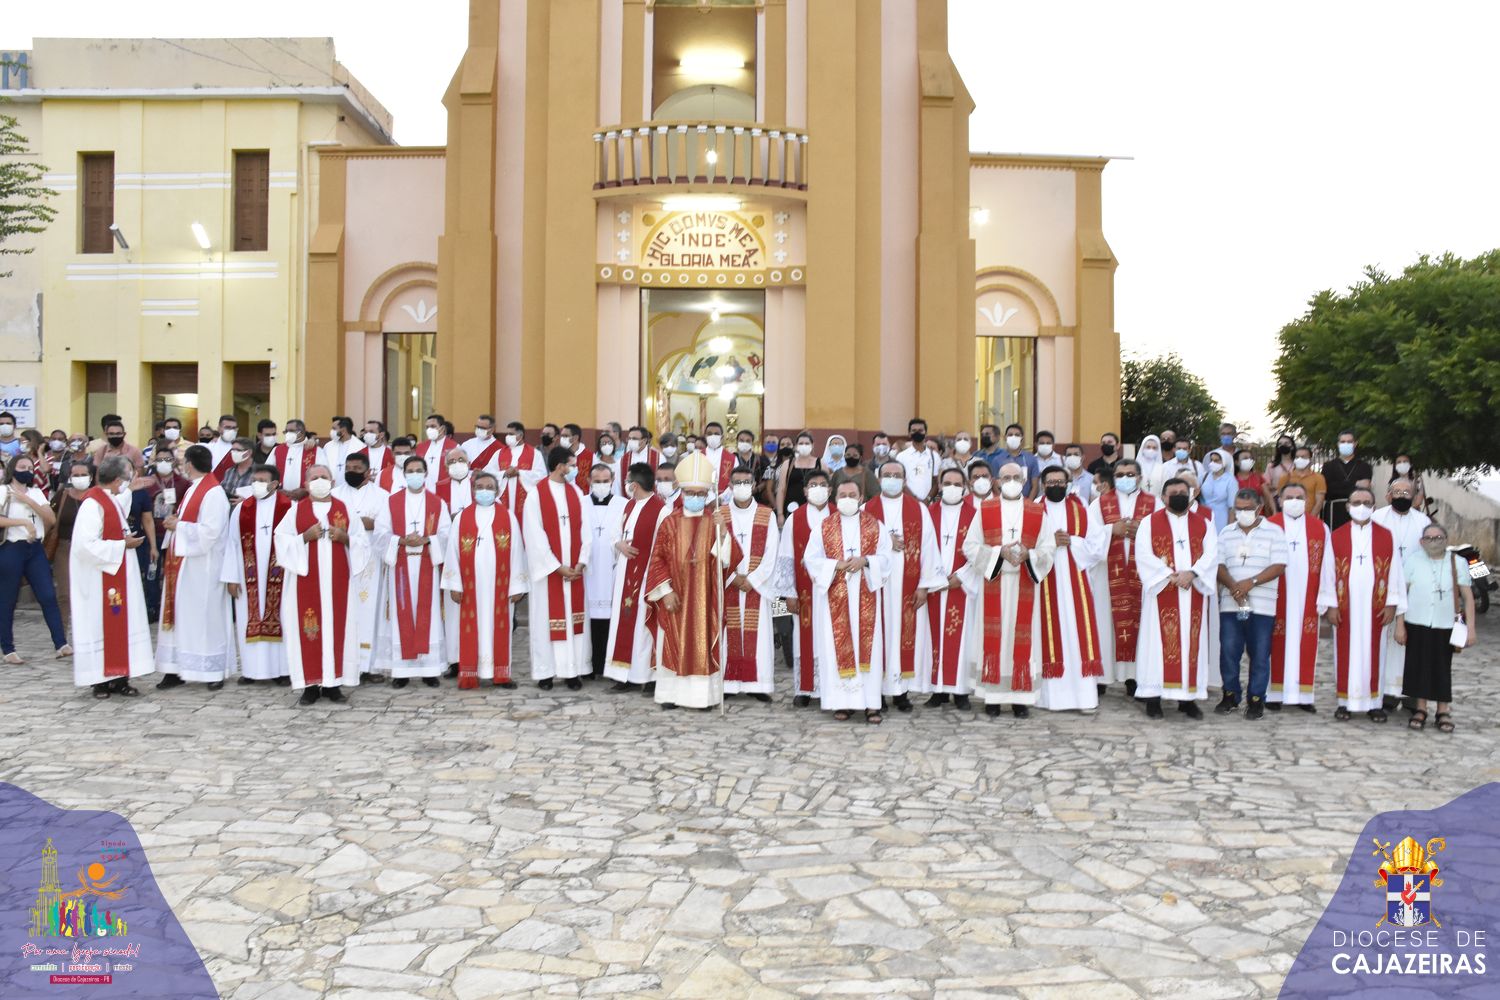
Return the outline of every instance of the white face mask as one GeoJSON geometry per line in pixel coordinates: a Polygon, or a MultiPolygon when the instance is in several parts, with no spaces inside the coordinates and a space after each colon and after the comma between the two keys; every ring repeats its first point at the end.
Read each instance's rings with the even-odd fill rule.
{"type": "Polygon", "coordinates": [[[805,457],[811,455],[813,446],[810,443],[802,442],[796,445],[796,454],[800,457],[805,457]]]}
{"type": "Polygon", "coordinates": [[[1254,525],[1259,516],[1257,511],[1251,510],[1236,509],[1235,514],[1235,518],[1238,525],[1243,528],[1249,528],[1254,525]]]}
{"type": "Polygon", "coordinates": [[[316,499],[325,499],[332,493],[332,484],[331,480],[319,478],[310,480],[307,485],[308,490],[311,496],[316,499]]]}
{"type": "Polygon", "coordinates": [[[70,484],[74,490],[83,491],[88,489],[90,481],[88,475],[75,475],[70,478],[70,484]]]}
{"type": "Polygon", "coordinates": [[[643,444],[642,440],[634,438],[627,439],[626,447],[629,452],[634,453],[639,451],[643,444]]]}
{"type": "Polygon", "coordinates": [[[1065,468],[1071,471],[1076,471],[1081,467],[1082,463],[1081,457],[1076,455],[1069,455],[1064,457],[1064,464],[1065,468]]]}
{"type": "Polygon", "coordinates": [[[493,433],[493,429],[476,426],[474,432],[475,437],[480,440],[489,440],[493,433]]]}
{"type": "Polygon", "coordinates": [[[163,476],[168,475],[172,472],[173,466],[172,462],[168,461],[156,462],[155,468],[158,474],[163,476]]]}
{"type": "Polygon", "coordinates": [[[656,491],[659,496],[664,499],[670,499],[676,491],[676,486],[674,482],[668,481],[661,481],[656,483],[656,491]]]}
{"type": "Polygon", "coordinates": [[[514,449],[519,447],[521,443],[521,437],[519,434],[511,433],[506,435],[506,443],[509,448],[514,449]]]}
{"type": "Polygon", "coordinates": [[[295,443],[299,440],[301,436],[300,432],[290,429],[284,432],[283,438],[285,442],[290,445],[295,443]]]}
{"type": "Polygon", "coordinates": [[[436,441],[441,434],[441,429],[436,427],[427,427],[425,430],[425,435],[428,441],[436,441]]]}
{"type": "Polygon", "coordinates": [[[252,495],[257,499],[263,499],[270,494],[270,483],[263,481],[254,481],[251,485],[252,495]]]}
{"type": "Polygon", "coordinates": [[[950,505],[958,504],[962,499],[964,495],[964,489],[961,485],[953,484],[947,484],[942,487],[941,491],[941,495],[943,503],[950,505]]]}
{"type": "Polygon", "coordinates": [[[1016,499],[1020,497],[1023,490],[1023,483],[1015,480],[1006,480],[1001,482],[1001,492],[1004,497],[1008,499],[1016,499]]]}
{"type": "Polygon", "coordinates": [[[237,436],[237,428],[229,428],[220,430],[220,439],[226,443],[232,443],[237,436]]]}
{"type": "Polygon", "coordinates": [[[1297,470],[1306,470],[1310,465],[1310,459],[1305,457],[1296,457],[1293,462],[1294,466],[1297,470]]]}
{"type": "Polygon", "coordinates": [[[1407,475],[1411,469],[1411,463],[1402,461],[1404,462],[1395,462],[1394,469],[1398,475],[1407,475]]]}
{"type": "Polygon", "coordinates": [[[955,453],[962,455],[966,454],[970,451],[971,443],[969,439],[963,438],[955,440],[953,447],[955,453]]]}
{"type": "Polygon", "coordinates": [[[881,491],[885,496],[893,498],[900,496],[904,487],[904,483],[902,479],[898,477],[883,477],[880,481],[880,487],[881,491]]]}
{"type": "Polygon", "coordinates": [[[738,442],[737,449],[740,454],[748,454],[752,452],[753,448],[753,442],[745,441],[738,442]]]}
{"type": "Polygon", "coordinates": [[[827,503],[829,496],[829,488],[825,485],[821,485],[809,486],[806,491],[806,495],[809,502],[815,506],[821,507],[827,503]]]}
{"type": "Polygon", "coordinates": [[[693,441],[689,441],[686,445],[686,454],[693,454],[697,449],[697,443],[693,441]]]}
{"type": "Polygon", "coordinates": [[[128,478],[121,481],[116,491],[117,495],[121,497],[129,497],[131,493],[131,480],[128,478]]]}
{"type": "Polygon", "coordinates": [[[274,448],[277,443],[277,438],[275,434],[264,434],[261,439],[263,448],[267,450],[274,448]]]}
{"type": "Polygon", "coordinates": [[[674,446],[665,446],[661,448],[661,454],[667,458],[673,458],[677,453],[677,448],[674,446]]]}
{"type": "Polygon", "coordinates": [[[466,479],[470,472],[470,468],[466,463],[458,462],[450,465],[448,469],[448,474],[451,479],[460,481],[466,479]]]}
{"type": "Polygon", "coordinates": [[[1255,463],[1253,459],[1242,459],[1239,463],[1239,469],[1243,472],[1250,472],[1255,468],[1255,463]]]}
{"type": "Polygon", "coordinates": [[[66,442],[58,439],[49,440],[49,449],[55,453],[61,453],[66,447],[66,442]]]}
{"type": "Polygon", "coordinates": [[[1220,471],[1223,467],[1223,460],[1216,456],[1209,459],[1209,467],[1211,471],[1216,472],[1220,471]]]}
{"type": "Polygon", "coordinates": [[[1021,447],[1022,439],[1019,435],[1010,435],[1005,438],[1006,447],[1011,451],[1017,451],[1021,447]]]}
{"type": "Polygon", "coordinates": [[[875,457],[880,458],[884,457],[889,454],[889,445],[884,443],[876,443],[873,447],[873,453],[875,457]]]}
{"type": "Polygon", "coordinates": [[[600,455],[607,458],[613,456],[615,449],[613,442],[606,441],[600,445],[598,450],[600,455]]]}
{"type": "Polygon", "coordinates": [[[1153,447],[1147,447],[1142,449],[1141,453],[1144,458],[1155,458],[1159,453],[1157,449],[1153,447]]]}
{"type": "Polygon", "coordinates": [[[1340,442],[1337,447],[1340,456],[1346,458],[1353,455],[1355,450],[1355,444],[1351,442],[1340,442]]]}
{"type": "Polygon", "coordinates": [[[1362,524],[1370,520],[1374,509],[1370,505],[1361,503],[1362,504],[1350,504],[1349,511],[1350,516],[1354,521],[1362,524]]]}
{"type": "Polygon", "coordinates": [[[988,496],[991,492],[993,484],[991,477],[982,477],[972,481],[970,487],[971,491],[975,496],[982,497],[988,496]]]}
{"type": "Polygon", "coordinates": [[[853,516],[859,512],[859,502],[856,497],[838,497],[836,504],[841,515],[846,516],[853,516]]]}
{"type": "Polygon", "coordinates": [[[231,454],[232,461],[237,465],[246,461],[251,457],[251,453],[247,451],[233,450],[231,454]]]}
{"type": "Polygon", "coordinates": [[[367,431],[362,435],[362,439],[367,447],[375,447],[379,440],[379,436],[377,432],[371,432],[367,431]]]}
{"type": "Polygon", "coordinates": [[[180,437],[180,429],[168,427],[163,432],[164,438],[169,441],[177,441],[180,437]]]}
{"type": "Polygon", "coordinates": [[[743,504],[751,499],[753,492],[753,484],[749,483],[740,482],[732,485],[732,496],[735,501],[743,504]]]}
{"type": "Polygon", "coordinates": [[[1294,518],[1300,518],[1305,514],[1306,502],[1304,498],[1287,498],[1282,503],[1283,512],[1287,515],[1294,518]]]}
{"type": "Polygon", "coordinates": [[[593,482],[590,488],[591,495],[598,500],[603,500],[609,497],[612,491],[611,482],[593,482]]]}
{"type": "MultiPolygon", "coordinates": [[[[1052,456],[1055,447],[1049,443],[1037,444],[1036,451],[1038,456],[1042,458],[1048,458],[1052,456]]],[[[1013,447],[1011,450],[1015,450],[1013,447]]]]}
{"type": "Polygon", "coordinates": [[[719,449],[722,444],[722,436],[715,434],[706,435],[705,442],[706,448],[713,450],[719,449]]]}
{"type": "Polygon", "coordinates": [[[573,440],[570,436],[564,435],[559,437],[558,444],[563,448],[571,450],[573,446],[573,440]]]}

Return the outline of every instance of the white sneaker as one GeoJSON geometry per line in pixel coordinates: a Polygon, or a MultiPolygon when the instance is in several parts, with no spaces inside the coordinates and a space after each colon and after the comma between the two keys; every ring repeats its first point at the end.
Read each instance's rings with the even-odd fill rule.
{"type": "Polygon", "coordinates": [[[58,648],[56,652],[56,658],[60,659],[69,658],[74,654],[70,644],[64,644],[64,646],[58,648]]]}

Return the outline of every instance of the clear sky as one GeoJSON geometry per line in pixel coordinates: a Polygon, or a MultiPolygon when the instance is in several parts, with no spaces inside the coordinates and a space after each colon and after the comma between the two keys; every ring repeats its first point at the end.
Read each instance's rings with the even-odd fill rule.
{"type": "MultiPolygon", "coordinates": [[[[1205,378],[1231,418],[1266,433],[1276,332],[1319,288],[1347,286],[1369,262],[1394,271],[1424,252],[1472,255],[1500,244],[1500,136],[1492,110],[1494,42],[1500,35],[1500,4],[1478,0],[1266,0],[1260,3],[951,0],[951,52],[978,106],[971,121],[971,146],[978,151],[1104,154],[1131,158],[1105,170],[1105,230],[1121,264],[1116,276],[1117,324],[1127,353],[1177,352],[1205,378]]],[[[333,36],[340,60],[395,114],[397,139],[408,144],[442,144],[446,120],[439,100],[465,47],[467,0],[261,0],[242,6],[196,0],[53,0],[49,3],[8,3],[0,27],[0,48],[26,47],[33,36],[166,37],[333,36]]]]}

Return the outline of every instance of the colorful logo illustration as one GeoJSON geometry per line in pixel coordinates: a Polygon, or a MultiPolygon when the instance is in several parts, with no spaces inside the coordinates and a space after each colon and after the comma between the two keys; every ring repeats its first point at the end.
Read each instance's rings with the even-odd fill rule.
{"type": "Polygon", "coordinates": [[[1390,842],[1383,843],[1377,838],[1372,838],[1376,848],[1371,854],[1385,856],[1373,885],[1386,888],[1386,911],[1376,927],[1388,922],[1396,926],[1410,928],[1431,924],[1442,927],[1431,908],[1431,890],[1444,884],[1438,876],[1439,866],[1431,859],[1435,854],[1446,849],[1446,840],[1440,836],[1429,839],[1424,847],[1408,835],[1392,848],[1390,842]]]}
{"type": "Polygon", "coordinates": [[[124,896],[127,887],[118,884],[119,876],[110,874],[103,862],[95,861],[77,870],[78,888],[64,891],[59,881],[57,862],[58,853],[50,836],[41,852],[42,873],[35,904],[31,911],[30,937],[55,937],[78,938],[121,936],[127,933],[127,924],[123,916],[109,905],[124,896]]]}

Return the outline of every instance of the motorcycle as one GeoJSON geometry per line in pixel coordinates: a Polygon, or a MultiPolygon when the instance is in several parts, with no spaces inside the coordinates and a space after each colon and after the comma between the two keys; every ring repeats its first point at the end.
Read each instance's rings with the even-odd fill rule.
{"type": "Polygon", "coordinates": [[[1464,544],[1449,547],[1451,552],[1466,560],[1471,578],[1476,614],[1485,614],[1490,606],[1490,592],[1500,586],[1476,547],[1464,544]]]}

